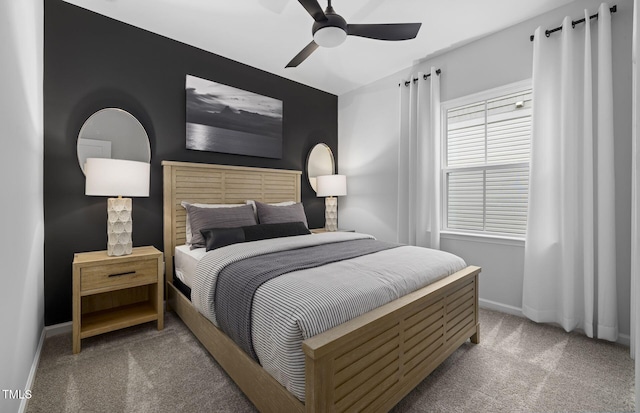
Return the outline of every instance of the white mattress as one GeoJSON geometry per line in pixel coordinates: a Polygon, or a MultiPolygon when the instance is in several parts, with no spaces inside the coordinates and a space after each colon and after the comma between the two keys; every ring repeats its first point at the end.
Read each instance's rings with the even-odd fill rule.
{"type": "Polygon", "coordinates": [[[198,248],[193,250],[192,251],[188,245],[183,245],[175,248],[174,263],[176,275],[184,284],[191,288],[192,288],[193,278],[195,274],[197,263],[205,256],[206,252],[205,248],[198,248]]]}

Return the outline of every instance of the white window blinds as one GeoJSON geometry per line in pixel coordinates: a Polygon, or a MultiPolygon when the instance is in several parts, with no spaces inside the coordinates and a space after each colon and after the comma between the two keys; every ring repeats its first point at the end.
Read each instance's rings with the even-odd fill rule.
{"type": "Polygon", "coordinates": [[[526,231],[529,162],[531,141],[531,89],[521,91],[448,109],[445,116],[446,126],[444,166],[444,228],[450,230],[498,234],[523,237],[526,231]]]}

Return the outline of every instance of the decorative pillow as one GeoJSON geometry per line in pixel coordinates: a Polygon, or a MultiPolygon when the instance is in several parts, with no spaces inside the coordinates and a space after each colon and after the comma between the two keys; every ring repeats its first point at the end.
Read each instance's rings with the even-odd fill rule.
{"type": "Polygon", "coordinates": [[[252,208],[248,205],[226,208],[203,208],[192,205],[186,205],[187,213],[190,220],[192,237],[191,240],[191,249],[205,247],[205,241],[200,231],[201,229],[212,228],[233,228],[257,224],[252,208]]]}
{"type": "MultiPolygon", "coordinates": [[[[186,205],[191,205],[202,208],[224,208],[237,207],[245,204],[210,204],[190,203],[186,201],[182,201],[180,205],[186,209],[186,205]]],[[[186,230],[185,234],[186,236],[186,240],[185,244],[190,246],[191,242],[192,232],[190,222],[189,213],[186,216],[186,230]]],[[[257,222],[257,215],[256,220],[257,222]]]]}
{"type": "Polygon", "coordinates": [[[282,223],[291,222],[303,222],[308,228],[308,224],[302,203],[297,203],[286,206],[275,206],[255,201],[257,209],[258,217],[258,222],[261,224],[282,223]]]}
{"type": "Polygon", "coordinates": [[[200,232],[204,238],[206,251],[208,251],[237,243],[245,242],[245,233],[242,227],[238,227],[236,228],[219,228],[201,229],[200,232]]]}
{"type": "Polygon", "coordinates": [[[284,237],[310,234],[310,232],[304,223],[300,222],[287,222],[289,223],[267,224],[261,224],[236,228],[217,228],[201,229],[200,231],[205,240],[205,245],[206,251],[237,243],[284,237]]]}
{"type": "Polygon", "coordinates": [[[243,227],[246,241],[254,241],[267,239],[303,235],[307,235],[311,233],[304,222],[287,222],[285,223],[261,224],[251,226],[243,227]]]}
{"type": "MultiPolygon", "coordinates": [[[[267,205],[276,206],[287,206],[292,205],[296,203],[295,201],[283,201],[285,202],[274,203],[270,203],[267,205]]],[[[251,205],[253,209],[256,216],[256,219],[258,219],[256,203],[256,201],[252,200],[246,200],[246,205],[251,205]]]]}

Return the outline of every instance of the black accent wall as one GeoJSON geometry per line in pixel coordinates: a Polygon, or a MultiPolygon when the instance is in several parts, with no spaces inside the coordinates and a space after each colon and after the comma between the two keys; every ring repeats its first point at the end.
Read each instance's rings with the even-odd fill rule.
{"type": "MultiPolygon", "coordinates": [[[[133,246],[153,245],[162,251],[162,160],[169,160],[303,170],[308,151],[318,142],[328,143],[337,158],[337,96],[295,82],[108,18],[58,0],[45,0],[44,108],[45,324],[50,325],[71,320],[72,296],[72,260],[75,252],[106,249],[106,198],[84,196],[85,178],[77,162],[76,147],[77,135],[84,121],[94,112],[105,107],[119,107],[133,114],[144,126],[150,139],[152,157],[150,198],[133,198],[133,246]],[[279,160],[264,158],[185,150],[185,79],[186,73],[278,99],[283,101],[283,158],[279,160]]],[[[324,202],[316,198],[303,173],[302,180],[302,197],[310,227],[321,227],[324,223],[324,202]]]]}

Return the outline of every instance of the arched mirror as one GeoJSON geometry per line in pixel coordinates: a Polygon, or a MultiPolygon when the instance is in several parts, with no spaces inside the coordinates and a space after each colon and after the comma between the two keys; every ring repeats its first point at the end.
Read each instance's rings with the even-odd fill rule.
{"type": "Polygon", "coordinates": [[[131,114],[121,109],[115,108],[106,108],[96,112],[87,119],[80,130],[77,141],[77,154],[79,163],[84,174],[84,165],[87,158],[107,158],[149,162],[151,155],[149,140],[146,131],[140,122],[131,114]]]}
{"type": "Polygon", "coordinates": [[[320,143],[315,145],[309,153],[307,159],[306,169],[309,182],[314,191],[317,191],[316,182],[316,177],[323,175],[331,175],[335,173],[335,164],[333,154],[329,146],[323,143],[320,143]]]}

